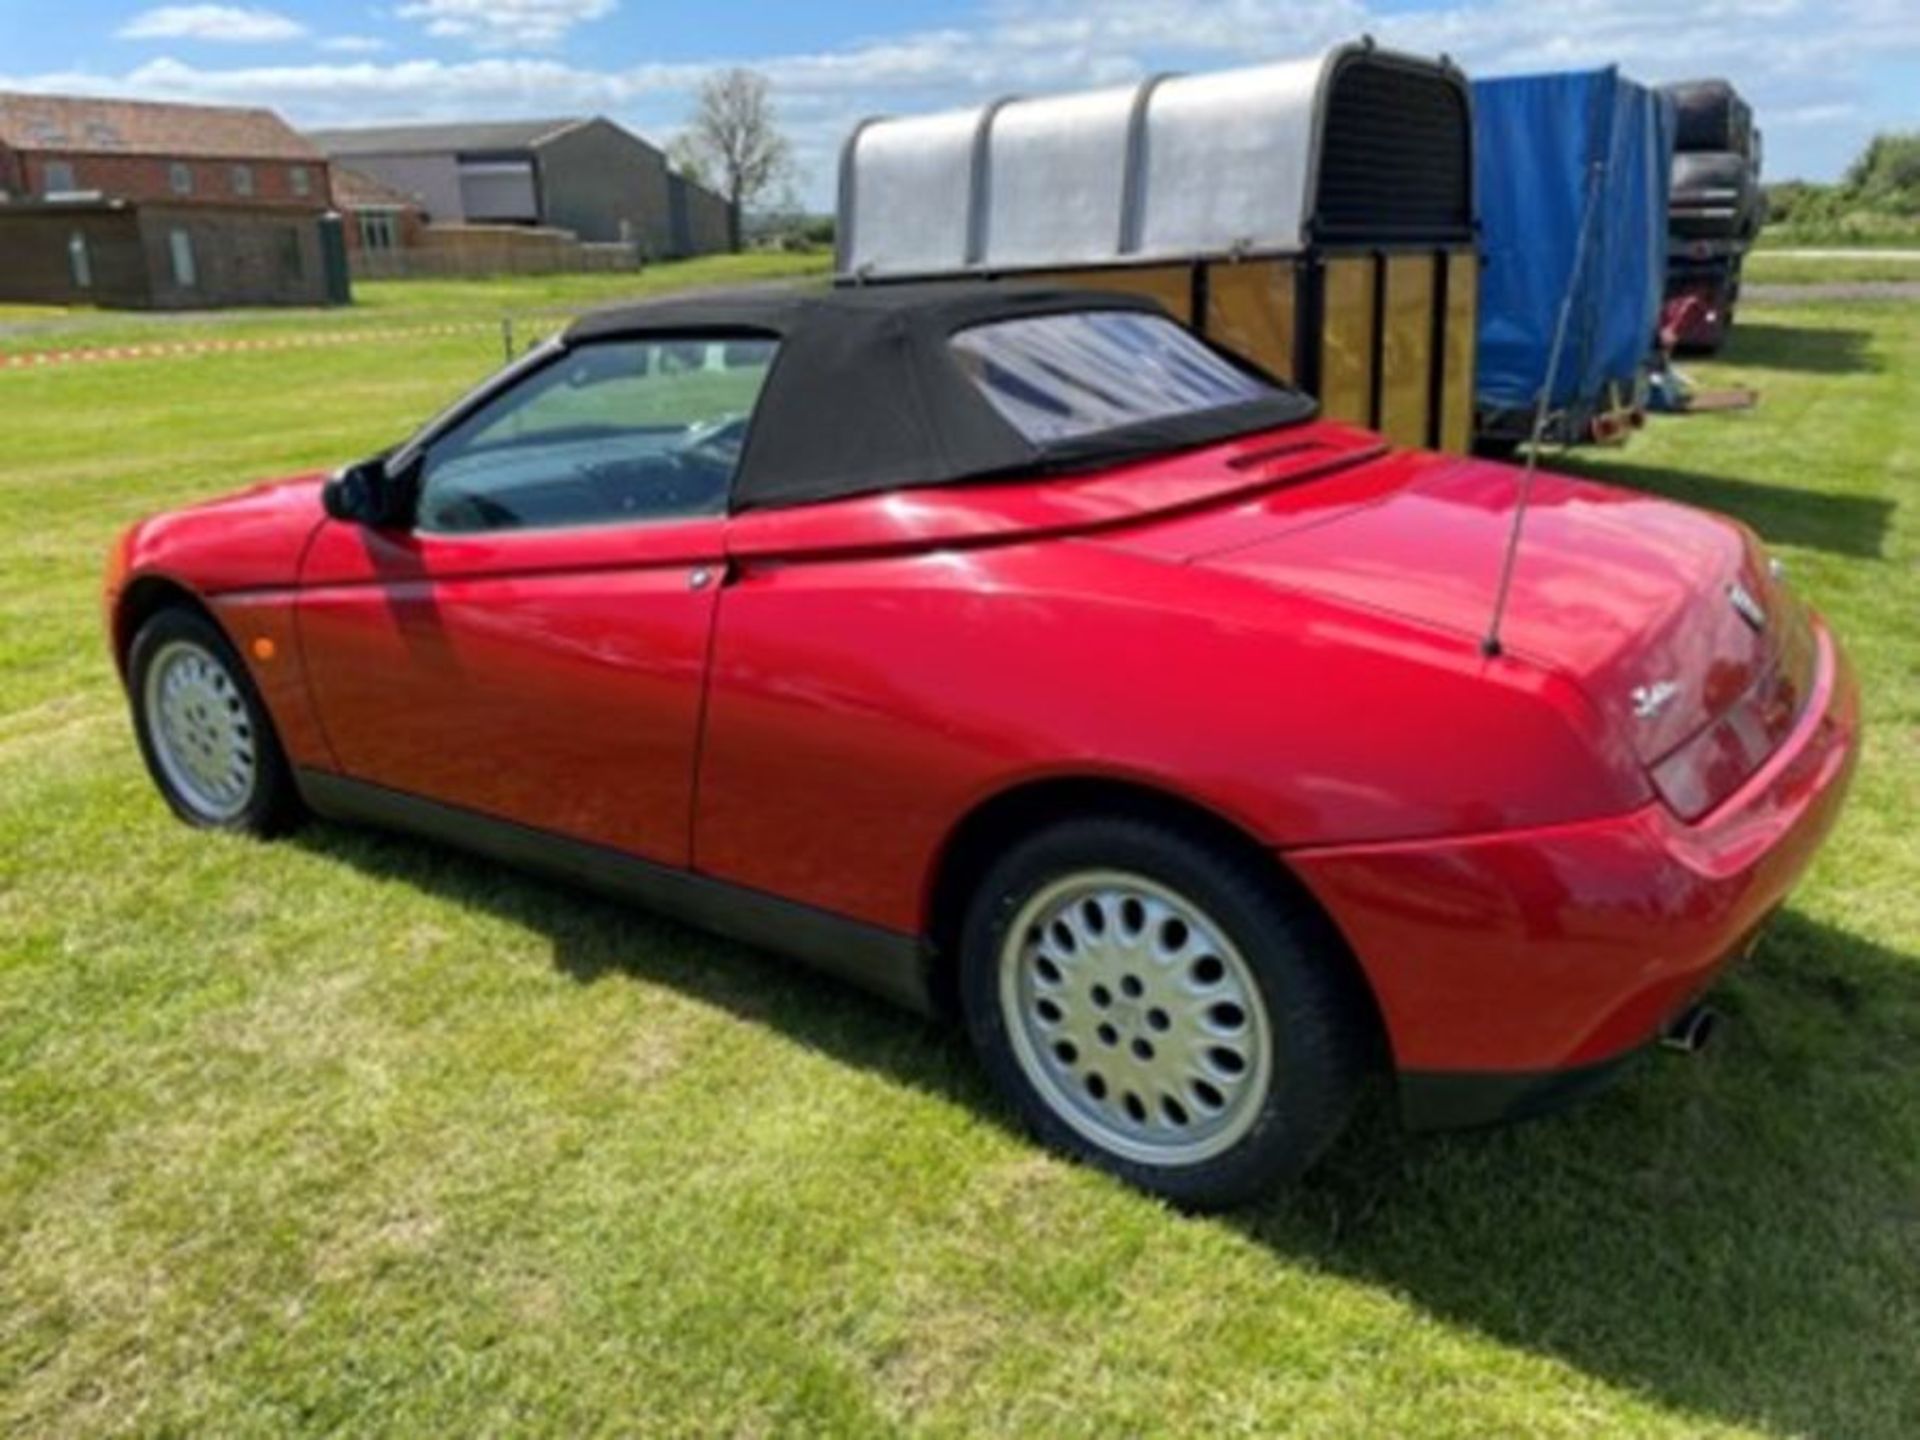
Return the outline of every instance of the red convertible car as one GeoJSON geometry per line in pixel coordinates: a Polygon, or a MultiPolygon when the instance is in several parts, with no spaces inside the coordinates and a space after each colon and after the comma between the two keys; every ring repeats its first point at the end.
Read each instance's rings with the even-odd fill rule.
{"type": "Polygon", "coordinates": [[[167,802],[190,824],[267,834],[307,812],[404,828],[589,884],[816,963],[921,1009],[960,1015],[996,1087],[1043,1139],[1190,1206],[1232,1204],[1307,1166],[1337,1134],[1368,1066],[1390,1065],[1412,1125],[1488,1123],[1569,1096],[1672,1030],[1788,892],[1838,813],[1858,746],[1858,693],[1838,644],[1740,525],[1647,496],[1545,475],[1534,480],[1497,643],[1486,638],[1522,486],[1515,468],[1408,450],[1315,417],[1311,402],[1126,295],[962,285],[712,296],[589,315],[381,457],[144,520],[114,550],[106,602],[142,752],[167,802]]]}

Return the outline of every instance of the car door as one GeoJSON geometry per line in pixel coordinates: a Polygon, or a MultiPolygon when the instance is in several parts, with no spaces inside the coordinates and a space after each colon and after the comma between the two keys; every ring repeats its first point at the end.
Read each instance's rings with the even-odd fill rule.
{"type": "Polygon", "coordinates": [[[317,534],[303,565],[297,622],[315,707],[338,770],[350,778],[678,866],[687,864],[694,766],[729,484],[776,341],[752,337],[645,336],[593,341],[533,366],[409,457],[417,498],[410,524],[389,529],[330,519],[317,534]]]}

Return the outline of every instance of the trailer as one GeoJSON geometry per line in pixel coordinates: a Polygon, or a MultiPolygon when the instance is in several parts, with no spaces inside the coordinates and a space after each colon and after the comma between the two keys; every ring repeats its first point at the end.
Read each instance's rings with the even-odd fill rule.
{"type": "Polygon", "coordinates": [[[1400,443],[1466,451],[1471,435],[1478,274],[1469,86],[1452,64],[1388,52],[1365,40],[1307,59],[1212,74],[1156,76],[1136,85],[1039,99],[1008,98],[960,111],[861,122],[845,142],[840,165],[836,267],[839,284],[969,277],[1036,279],[1147,294],[1210,338],[1318,397],[1324,414],[1375,427],[1400,443]]]}
{"type": "Polygon", "coordinates": [[[1644,418],[1667,265],[1667,210],[1675,111],[1665,97],[1608,69],[1476,80],[1473,87],[1477,176],[1485,260],[1479,317],[1477,427],[1483,449],[1500,452],[1530,438],[1551,367],[1542,438],[1558,445],[1621,440],[1644,418]],[[1565,324],[1556,364],[1555,338],[1565,324]]]}

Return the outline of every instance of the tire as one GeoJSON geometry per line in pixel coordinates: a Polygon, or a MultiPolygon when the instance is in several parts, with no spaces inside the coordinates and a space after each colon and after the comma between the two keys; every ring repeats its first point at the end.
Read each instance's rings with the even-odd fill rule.
{"type": "Polygon", "coordinates": [[[1734,241],[1751,237],[1758,227],[1762,199],[1757,173],[1748,158],[1732,152],[1677,153],[1673,161],[1668,224],[1672,233],[1685,239],[1734,241]],[[1724,215],[1707,212],[1730,207],[1732,213],[1724,215]]]}
{"type": "Polygon", "coordinates": [[[1369,1057],[1369,1016],[1336,938],[1317,914],[1288,899],[1258,864],[1170,825],[1147,819],[1098,817],[1059,823],[1018,843],[994,865],[970,901],[963,927],[960,988],[969,1035],[990,1081],[1042,1141],[1191,1210],[1219,1209],[1243,1203],[1303,1173],[1338,1135],[1351,1112],[1369,1057]]]}
{"type": "Polygon", "coordinates": [[[1675,112],[1675,147],[1678,152],[1715,151],[1734,151],[1746,156],[1753,151],[1752,109],[1724,79],[1674,83],[1662,88],[1673,100],[1675,112]]]}
{"type": "Polygon", "coordinates": [[[128,655],[129,690],[136,736],[149,773],[174,814],[191,825],[264,837],[283,832],[299,820],[302,810],[290,770],[267,712],[241,658],[215,624],[194,610],[170,606],[147,620],[135,637],[128,655]]]}

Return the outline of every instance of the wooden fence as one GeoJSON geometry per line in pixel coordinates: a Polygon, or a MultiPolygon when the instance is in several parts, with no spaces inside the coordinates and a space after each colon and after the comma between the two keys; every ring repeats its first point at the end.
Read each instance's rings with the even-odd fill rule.
{"type": "Polygon", "coordinates": [[[497,225],[432,225],[419,232],[420,244],[381,250],[357,249],[351,255],[352,276],[357,280],[428,278],[463,278],[511,274],[610,273],[642,269],[644,259],[636,246],[622,243],[598,244],[580,242],[571,232],[554,229],[497,225]]]}

